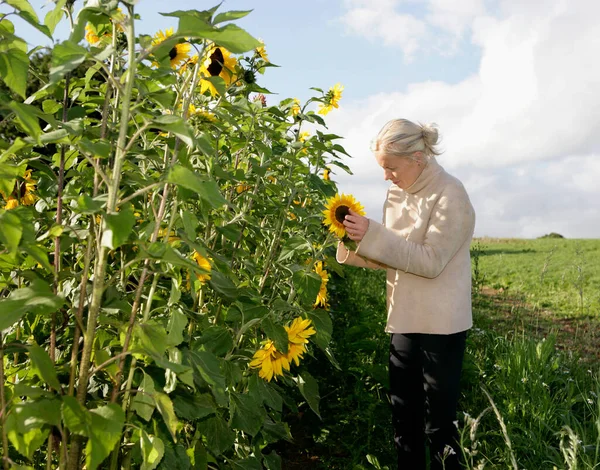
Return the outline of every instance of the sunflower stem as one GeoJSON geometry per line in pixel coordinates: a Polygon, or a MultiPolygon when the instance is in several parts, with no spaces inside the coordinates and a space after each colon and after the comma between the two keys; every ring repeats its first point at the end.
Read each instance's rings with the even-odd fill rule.
{"type": "Polygon", "coordinates": [[[3,458],[2,456],[4,470],[8,470],[10,468],[9,463],[9,450],[7,434],[5,423],[6,414],[7,410],[6,406],[5,389],[4,362],[4,347],[3,340],[4,340],[2,332],[0,332],[0,421],[2,432],[2,436],[3,458]]]}
{"type": "MultiPolygon", "coordinates": [[[[121,106],[120,128],[112,174],[112,181],[108,194],[107,213],[115,212],[119,189],[123,163],[125,156],[124,151],[128,132],[130,113],[130,105],[135,77],[135,39],[133,9],[133,5],[127,5],[129,12],[129,23],[125,29],[127,38],[129,63],[125,71],[125,84],[121,106]]],[[[89,310],[87,326],[84,336],[84,344],[80,366],[79,381],[77,389],[77,401],[85,407],[90,368],[92,348],[95,336],[97,322],[106,280],[107,260],[108,251],[107,247],[101,245],[98,254],[93,286],[92,301],[89,310]]],[[[79,469],[83,439],[79,436],[74,436],[69,455],[68,470],[75,470],[79,469]]]]}

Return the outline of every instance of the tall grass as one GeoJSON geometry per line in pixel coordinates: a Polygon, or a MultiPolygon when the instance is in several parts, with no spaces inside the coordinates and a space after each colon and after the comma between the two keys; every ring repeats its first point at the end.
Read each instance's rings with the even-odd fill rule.
{"type": "MultiPolygon", "coordinates": [[[[584,470],[600,468],[600,383],[597,362],[582,361],[577,349],[561,351],[552,331],[541,338],[530,335],[530,329],[523,326],[523,318],[497,326],[491,313],[493,308],[514,308],[514,297],[505,296],[506,305],[491,304],[487,295],[474,295],[474,328],[469,332],[462,379],[458,426],[468,469],[553,469],[584,470]]],[[[332,275],[330,287],[334,333],[332,350],[341,366],[339,371],[320,369],[324,385],[322,405],[324,421],[313,420],[309,425],[314,439],[309,449],[320,457],[320,468],[337,469],[395,469],[395,455],[392,443],[391,413],[387,397],[387,364],[389,337],[384,331],[385,317],[385,273],[349,267],[344,269],[344,277],[332,275]]],[[[477,245],[477,287],[499,282],[501,278],[514,289],[525,306],[529,298],[535,302],[542,298],[566,311],[571,307],[578,311],[580,297],[573,291],[568,304],[555,281],[558,275],[571,270],[575,257],[565,261],[564,252],[576,252],[575,242],[561,241],[561,248],[553,248],[555,240],[520,242],[518,248],[508,245],[490,252],[488,244],[477,245]],[[540,251],[537,276],[528,283],[529,257],[542,243],[547,243],[546,249],[540,251]],[[502,272],[492,255],[515,256],[502,272]],[[539,290],[555,284],[556,296],[539,290]]],[[[599,271],[587,263],[585,283],[593,283],[599,271]]],[[[585,251],[596,250],[597,244],[584,244],[585,251]]],[[[322,363],[317,356],[313,367],[322,363]]]]}

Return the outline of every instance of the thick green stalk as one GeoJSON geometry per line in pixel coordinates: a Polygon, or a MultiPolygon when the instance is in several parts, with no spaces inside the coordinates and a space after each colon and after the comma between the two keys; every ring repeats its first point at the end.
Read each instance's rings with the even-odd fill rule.
{"type": "MultiPolygon", "coordinates": [[[[112,173],[112,180],[108,196],[107,213],[115,212],[119,189],[122,167],[125,156],[125,147],[128,131],[130,112],[130,104],[135,77],[135,39],[133,13],[133,7],[129,5],[129,24],[126,29],[126,33],[128,44],[128,67],[125,73],[126,77],[124,91],[122,98],[121,109],[120,129],[112,173]]],[[[87,327],[84,336],[84,343],[80,366],[79,381],[77,391],[77,399],[81,405],[85,405],[90,368],[92,349],[105,282],[108,247],[100,246],[97,258],[97,269],[94,273],[94,280],[91,304],[89,308],[87,327]]],[[[68,470],[75,470],[79,468],[81,452],[82,439],[74,435],[69,455],[68,470]]]]}
{"type": "Polygon", "coordinates": [[[5,391],[4,362],[4,353],[3,336],[0,331],[0,408],[0,422],[2,430],[3,461],[3,469],[8,470],[9,468],[8,453],[9,451],[7,434],[5,424],[6,408],[5,391]]]}

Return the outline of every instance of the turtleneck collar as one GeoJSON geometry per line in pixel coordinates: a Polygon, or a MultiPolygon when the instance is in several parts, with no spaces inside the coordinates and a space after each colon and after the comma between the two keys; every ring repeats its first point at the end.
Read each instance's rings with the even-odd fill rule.
{"type": "Polygon", "coordinates": [[[427,164],[421,173],[412,185],[405,189],[404,191],[411,194],[414,194],[420,191],[428,185],[429,185],[434,178],[442,169],[441,165],[435,160],[435,157],[431,157],[427,164]]]}

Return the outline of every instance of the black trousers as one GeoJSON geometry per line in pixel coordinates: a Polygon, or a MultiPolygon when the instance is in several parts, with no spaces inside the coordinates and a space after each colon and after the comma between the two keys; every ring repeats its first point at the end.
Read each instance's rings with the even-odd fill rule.
{"type": "Polygon", "coordinates": [[[390,396],[392,407],[395,446],[398,454],[398,470],[426,470],[426,442],[429,446],[431,470],[452,470],[461,468],[462,453],[458,444],[458,432],[455,424],[460,380],[467,330],[449,335],[412,333],[408,334],[391,334],[389,371],[390,379],[390,396]]]}

